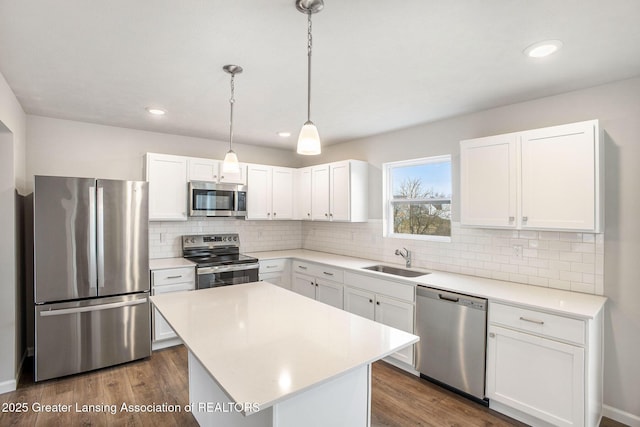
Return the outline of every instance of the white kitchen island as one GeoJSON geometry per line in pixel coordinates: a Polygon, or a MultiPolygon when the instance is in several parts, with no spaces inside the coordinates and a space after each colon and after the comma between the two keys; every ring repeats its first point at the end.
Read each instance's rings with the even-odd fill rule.
{"type": "Polygon", "coordinates": [[[195,419],[203,426],[368,426],[370,422],[371,363],[418,341],[417,336],[383,325],[299,295],[265,282],[246,284],[154,296],[150,299],[185,344],[189,352],[189,397],[195,419]]]}

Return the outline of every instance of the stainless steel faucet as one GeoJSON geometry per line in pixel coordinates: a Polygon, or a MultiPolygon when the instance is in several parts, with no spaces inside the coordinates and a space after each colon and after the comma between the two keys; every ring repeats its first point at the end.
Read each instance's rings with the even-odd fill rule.
{"type": "Polygon", "coordinates": [[[405,252],[404,254],[401,249],[396,249],[395,251],[395,255],[398,255],[404,258],[406,262],[406,266],[407,268],[411,268],[411,252],[407,248],[403,248],[405,252]]]}

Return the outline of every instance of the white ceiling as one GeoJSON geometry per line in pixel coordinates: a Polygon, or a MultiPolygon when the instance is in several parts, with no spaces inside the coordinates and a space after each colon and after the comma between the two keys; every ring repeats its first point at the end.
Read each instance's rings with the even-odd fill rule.
{"type": "MultiPolygon", "coordinates": [[[[83,0],[0,0],[0,69],[26,112],[38,115],[228,141],[230,78],[221,68],[228,63],[241,65],[245,71],[236,77],[235,142],[294,148],[297,134],[306,117],[306,17],[295,9],[294,0],[113,0],[98,2],[83,0]],[[162,119],[146,114],[145,106],[161,106],[169,112],[162,119]],[[287,140],[275,135],[284,129],[293,133],[287,140]]],[[[313,17],[312,119],[317,125],[324,144],[340,142],[483,109],[523,101],[640,75],[640,0],[399,0],[325,0],[325,9],[313,17]],[[565,48],[550,57],[538,61],[524,56],[522,49],[543,39],[562,39],[565,48]]]]}

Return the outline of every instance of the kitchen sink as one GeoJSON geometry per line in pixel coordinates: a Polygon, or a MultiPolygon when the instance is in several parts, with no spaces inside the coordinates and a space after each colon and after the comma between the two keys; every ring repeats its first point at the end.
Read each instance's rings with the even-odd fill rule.
{"type": "Polygon", "coordinates": [[[398,276],[407,277],[416,277],[426,275],[431,273],[423,272],[419,272],[401,268],[394,267],[383,265],[375,265],[367,267],[363,267],[363,269],[394,275],[398,276]]]}

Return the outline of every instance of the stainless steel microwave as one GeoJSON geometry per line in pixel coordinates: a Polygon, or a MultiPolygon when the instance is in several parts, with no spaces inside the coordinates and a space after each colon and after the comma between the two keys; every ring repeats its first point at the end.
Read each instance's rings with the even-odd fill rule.
{"type": "Polygon", "coordinates": [[[247,186],[239,184],[211,183],[212,182],[191,181],[189,184],[189,215],[193,217],[246,217],[247,201],[247,186]]]}

